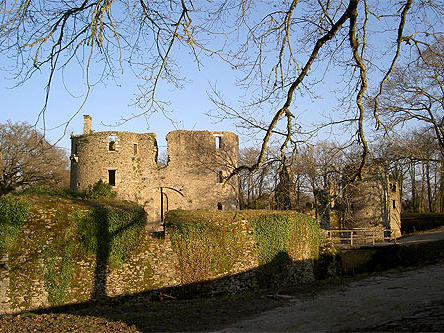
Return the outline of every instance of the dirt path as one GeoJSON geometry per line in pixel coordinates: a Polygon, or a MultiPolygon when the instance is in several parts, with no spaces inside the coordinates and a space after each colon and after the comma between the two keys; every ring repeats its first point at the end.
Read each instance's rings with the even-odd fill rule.
{"type": "Polygon", "coordinates": [[[277,308],[259,315],[254,318],[238,322],[221,331],[225,332],[240,331],[323,331],[374,330],[381,331],[388,330],[403,331],[444,331],[444,263],[421,268],[417,270],[398,273],[388,273],[363,279],[351,283],[342,289],[326,290],[311,298],[302,298],[296,297],[290,300],[290,305],[277,308]]]}
{"type": "Polygon", "coordinates": [[[414,235],[410,236],[406,236],[398,240],[398,243],[403,244],[410,244],[417,243],[415,244],[433,241],[442,240],[444,239],[444,226],[442,226],[442,227],[422,232],[416,233],[414,235]]]}

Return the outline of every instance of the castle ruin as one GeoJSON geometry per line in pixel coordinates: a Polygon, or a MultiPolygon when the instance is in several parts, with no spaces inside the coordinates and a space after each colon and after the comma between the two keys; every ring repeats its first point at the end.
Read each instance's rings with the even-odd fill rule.
{"type": "Polygon", "coordinates": [[[237,193],[237,178],[233,177],[229,183],[225,181],[226,176],[237,166],[239,151],[238,137],[232,132],[191,131],[177,130],[169,133],[166,137],[168,144],[168,165],[161,167],[157,165],[158,148],[155,134],[114,131],[92,132],[92,118],[85,114],[83,135],[71,135],[71,162],[70,185],[72,190],[83,191],[100,180],[111,184],[119,199],[134,201],[144,206],[150,223],[159,224],[164,212],[173,209],[193,209],[230,210],[238,208],[237,193]]]}
{"type": "Polygon", "coordinates": [[[376,158],[372,163],[366,166],[364,170],[362,180],[353,182],[348,184],[345,189],[345,196],[348,209],[345,220],[346,227],[351,229],[372,227],[385,229],[391,231],[392,237],[397,237],[401,236],[401,200],[398,182],[389,176],[387,167],[384,165],[384,161],[376,158]]]}
{"type": "Polygon", "coordinates": [[[401,204],[400,191],[398,182],[389,176],[388,169],[383,160],[375,159],[372,162],[367,164],[363,170],[362,179],[351,181],[351,177],[355,175],[357,171],[357,165],[347,166],[344,170],[343,178],[341,183],[330,183],[328,188],[317,192],[317,198],[320,205],[321,216],[320,217],[321,227],[325,229],[348,229],[352,230],[365,229],[377,229],[390,231],[391,237],[397,237],[401,236],[401,204]]]}

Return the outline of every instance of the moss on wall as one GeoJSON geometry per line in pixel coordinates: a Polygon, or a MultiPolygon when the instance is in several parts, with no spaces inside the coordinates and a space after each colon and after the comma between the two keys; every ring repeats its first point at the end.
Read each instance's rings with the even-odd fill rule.
{"type": "Polygon", "coordinates": [[[146,220],[145,213],[141,207],[127,203],[115,202],[114,206],[110,201],[102,204],[96,202],[64,199],[46,195],[26,195],[31,206],[30,215],[18,232],[17,240],[9,250],[9,296],[13,309],[27,309],[44,304],[56,305],[88,299],[90,295],[94,271],[94,264],[98,257],[105,258],[104,267],[110,266],[110,269],[119,269],[139,244],[146,220]],[[74,278],[83,280],[77,288],[73,288],[74,278]]]}
{"type": "Polygon", "coordinates": [[[10,194],[0,197],[0,253],[7,251],[11,248],[18,235],[20,226],[22,225],[28,216],[29,212],[29,203],[23,198],[10,194]]]}
{"type": "Polygon", "coordinates": [[[278,286],[289,278],[291,279],[302,280],[302,277],[289,277],[293,274],[288,270],[292,265],[297,264],[304,265],[303,261],[317,259],[319,252],[319,243],[320,239],[318,226],[313,219],[303,215],[294,213],[284,214],[281,213],[261,216],[251,221],[257,245],[260,268],[258,272],[259,287],[271,287],[278,286]]]}
{"type": "MultiPolygon", "coordinates": [[[[178,259],[177,271],[181,278],[182,283],[189,283],[203,281],[232,272],[234,267],[239,267],[239,260],[250,253],[249,263],[245,263],[244,268],[255,269],[259,287],[272,287],[280,284],[274,282],[286,280],[286,275],[295,275],[294,266],[312,266],[312,260],[317,258],[320,238],[318,225],[311,217],[293,212],[256,210],[235,212],[207,211],[186,211],[176,210],[167,214],[168,232],[171,236],[171,240],[178,259]]],[[[305,278],[301,276],[291,278],[301,281],[305,278]]]]}
{"type": "MultiPolygon", "coordinates": [[[[30,216],[19,229],[17,239],[9,250],[9,294],[11,311],[21,311],[43,306],[51,306],[86,301],[91,299],[97,286],[98,277],[102,276],[102,290],[104,295],[111,296],[159,290],[164,288],[204,282],[210,293],[237,293],[247,289],[268,286],[270,281],[279,280],[284,275],[275,275],[283,261],[276,266],[276,256],[284,255],[290,266],[297,262],[306,267],[311,267],[316,256],[319,234],[317,224],[310,217],[295,213],[272,211],[171,211],[167,216],[168,227],[165,239],[152,237],[145,229],[146,213],[139,207],[128,203],[113,201],[102,202],[61,198],[45,195],[26,194],[26,198],[30,204],[30,216]]],[[[284,271],[295,276],[295,269],[285,267],[284,271]]]]}
{"type": "Polygon", "coordinates": [[[225,225],[221,226],[208,220],[207,223],[183,220],[180,219],[174,222],[169,224],[168,232],[170,236],[173,247],[178,259],[177,271],[181,281],[184,284],[207,280],[228,273],[232,271],[235,263],[239,258],[242,253],[245,238],[239,230],[239,226],[231,225],[225,225]]]}

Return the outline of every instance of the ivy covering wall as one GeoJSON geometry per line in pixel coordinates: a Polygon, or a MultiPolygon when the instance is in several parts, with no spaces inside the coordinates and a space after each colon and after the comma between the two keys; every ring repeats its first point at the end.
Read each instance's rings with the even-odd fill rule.
{"type": "Polygon", "coordinates": [[[190,283],[208,280],[242,270],[253,269],[256,277],[255,284],[260,288],[276,287],[289,281],[302,282],[306,280],[311,273],[313,260],[318,259],[320,238],[318,224],[310,217],[299,213],[283,211],[249,210],[236,212],[224,211],[185,211],[177,210],[169,213],[167,217],[168,229],[173,247],[178,259],[177,270],[183,283],[190,283]]]}
{"type": "Polygon", "coordinates": [[[275,211],[172,211],[167,214],[167,230],[165,238],[153,237],[145,227],[146,215],[142,208],[135,205],[111,200],[99,201],[63,198],[40,194],[25,194],[19,216],[24,216],[17,225],[13,243],[3,250],[8,254],[8,271],[0,276],[0,280],[8,281],[7,300],[0,300],[9,304],[9,312],[88,301],[100,297],[135,295],[148,292],[189,296],[196,296],[195,292],[205,290],[205,294],[236,293],[259,288],[277,288],[286,283],[303,283],[313,279],[313,261],[318,257],[319,237],[319,228],[312,218],[301,214],[275,211]],[[199,284],[197,289],[186,289],[199,284]]]}

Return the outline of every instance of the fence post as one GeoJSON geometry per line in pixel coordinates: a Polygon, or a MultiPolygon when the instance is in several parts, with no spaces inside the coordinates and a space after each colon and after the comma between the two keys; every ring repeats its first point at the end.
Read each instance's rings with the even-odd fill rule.
{"type": "Polygon", "coordinates": [[[374,229],[373,228],[372,235],[372,244],[374,247],[375,243],[375,234],[376,230],[374,229]]]}
{"type": "Polygon", "coordinates": [[[353,246],[353,231],[351,231],[350,234],[350,245],[353,246]]]}

